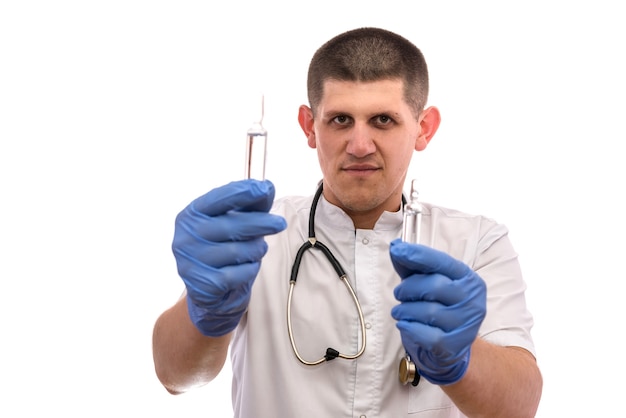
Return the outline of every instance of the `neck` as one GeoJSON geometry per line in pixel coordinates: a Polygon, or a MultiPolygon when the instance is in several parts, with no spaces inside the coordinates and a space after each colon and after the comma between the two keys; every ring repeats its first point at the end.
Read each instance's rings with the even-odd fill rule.
{"type": "Polygon", "coordinates": [[[384,210],[376,210],[365,212],[355,212],[348,210],[344,208],[344,210],[348,216],[352,219],[355,229],[374,229],[374,227],[378,221],[384,210]]]}
{"type": "Polygon", "coordinates": [[[386,201],[375,203],[371,201],[369,205],[361,200],[360,202],[352,202],[357,205],[350,204],[350,201],[341,201],[333,194],[324,189],[321,183],[317,192],[318,197],[322,193],[327,201],[331,204],[338,207],[346,213],[352,221],[355,229],[373,229],[382,215],[386,211],[394,212],[399,210],[401,206],[398,200],[401,200],[403,206],[405,202],[401,189],[398,193],[388,197],[386,201]]]}

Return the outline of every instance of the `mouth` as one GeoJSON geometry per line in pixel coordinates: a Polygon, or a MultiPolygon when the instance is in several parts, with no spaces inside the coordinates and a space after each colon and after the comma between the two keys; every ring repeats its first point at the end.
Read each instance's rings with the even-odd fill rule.
{"type": "Polygon", "coordinates": [[[361,176],[365,176],[370,175],[380,170],[380,167],[370,164],[352,164],[342,168],[342,171],[352,175],[361,176]]]}

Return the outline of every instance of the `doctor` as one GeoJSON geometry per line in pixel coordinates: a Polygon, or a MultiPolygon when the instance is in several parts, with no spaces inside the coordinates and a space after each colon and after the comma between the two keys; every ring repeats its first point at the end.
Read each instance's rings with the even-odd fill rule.
{"type": "Polygon", "coordinates": [[[172,249],[187,293],[157,319],[153,337],[153,354],[157,376],[168,391],[176,395],[209,382],[222,370],[230,346],[233,371],[233,405],[235,417],[534,417],[543,385],[530,332],[534,321],[525,304],[525,285],[505,227],[488,218],[423,203],[422,245],[400,242],[405,178],[413,152],[425,150],[437,130],[441,119],[437,107],[427,107],[428,69],[419,49],[398,34],[375,28],[360,28],[338,35],[317,50],[310,64],[307,85],[310,106],[300,106],[298,119],[310,147],[316,149],[323,176],[316,203],[312,196],[275,199],[271,181],[242,180],[219,187],[194,200],[177,216],[172,249]],[[415,386],[398,380],[398,362],[408,354],[422,379],[415,386]],[[289,286],[298,249],[306,242],[321,242],[326,249],[310,248],[300,258],[295,285],[289,286]],[[345,286],[327,253],[341,266],[349,286],[345,286]]]}

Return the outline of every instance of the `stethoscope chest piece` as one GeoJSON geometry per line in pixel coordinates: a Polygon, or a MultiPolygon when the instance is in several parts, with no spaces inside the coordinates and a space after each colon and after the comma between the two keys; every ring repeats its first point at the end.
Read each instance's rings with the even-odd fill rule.
{"type": "Polygon", "coordinates": [[[417,386],[420,380],[420,375],[417,371],[415,363],[407,355],[401,359],[399,366],[399,379],[402,384],[405,385],[408,383],[412,383],[412,386],[417,386]]]}

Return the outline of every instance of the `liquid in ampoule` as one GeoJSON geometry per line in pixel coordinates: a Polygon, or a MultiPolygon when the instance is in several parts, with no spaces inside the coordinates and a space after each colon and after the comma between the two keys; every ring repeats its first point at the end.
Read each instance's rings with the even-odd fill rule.
{"type": "Polygon", "coordinates": [[[261,107],[261,116],[258,122],[256,122],[247,130],[246,152],[245,167],[245,174],[244,178],[249,179],[265,180],[265,169],[267,153],[267,131],[262,125],[264,113],[264,99],[262,96],[261,107]]]}
{"type": "Polygon", "coordinates": [[[404,212],[402,236],[402,240],[409,243],[419,243],[420,239],[421,226],[422,206],[418,200],[419,194],[417,190],[417,182],[414,178],[411,183],[411,188],[409,200],[404,208],[404,212]]]}

